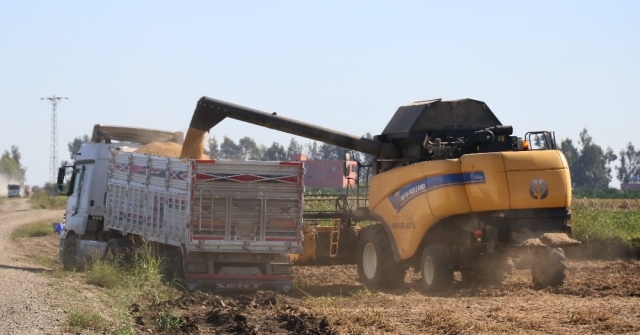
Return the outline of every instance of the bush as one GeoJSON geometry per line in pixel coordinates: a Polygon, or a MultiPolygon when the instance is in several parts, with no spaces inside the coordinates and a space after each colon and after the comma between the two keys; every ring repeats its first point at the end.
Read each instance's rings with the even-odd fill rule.
{"type": "Polygon", "coordinates": [[[634,211],[611,210],[599,209],[594,209],[582,206],[575,206],[572,211],[573,237],[583,242],[590,243],[604,243],[617,240],[621,241],[631,247],[634,242],[640,240],[640,211],[634,211]]]}
{"type": "Polygon", "coordinates": [[[117,263],[102,261],[94,261],[88,268],[85,273],[85,281],[89,284],[109,289],[122,286],[124,282],[123,276],[126,275],[119,265],[117,263]]]}
{"type": "Polygon", "coordinates": [[[12,232],[11,236],[13,239],[24,238],[41,237],[50,235],[54,234],[52,224],[53,223],[45,221],[40,221],[31,223],[18,227],[12,232]]]}
{"type": "Polygon", "coordinates": [[[106,329],[106,321],[97,313],[93,311],[81,310],[71,310],[67,315],[66,320],[67,326],[69,331],[74,332],[84,330],[102,331],[106,329]]]}
{"type": "Polygon", "coordinates": [[[50,195],[44,191],[39,191],[34,193],[30,200],[32,209],[62,209],[66,208],[67,200],[67,196],[55,195],[50,195]]]}

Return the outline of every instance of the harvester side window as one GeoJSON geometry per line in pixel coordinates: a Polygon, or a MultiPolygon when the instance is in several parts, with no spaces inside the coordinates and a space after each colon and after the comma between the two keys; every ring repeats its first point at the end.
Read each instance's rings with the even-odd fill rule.
{"type": "Polygon", "coordinates": [[[530,149],[537,150],[551,150],[556,149],[555,137],[553,132],[545,131],[537,131],[533,132],[529,132],[525,134],[525,141],[529,142],[530,149]]]}

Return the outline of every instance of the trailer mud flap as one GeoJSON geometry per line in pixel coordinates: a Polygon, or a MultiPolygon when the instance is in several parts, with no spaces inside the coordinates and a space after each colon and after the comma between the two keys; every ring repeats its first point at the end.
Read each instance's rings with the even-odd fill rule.
{"type": "Polygon", "coordinates": [[[188,290],[193,291],[198,289],[205,290],[268,290],[282,292],[291,292],[293,285],[293,276],[289,275],[225,275],[215,274],[187,273],[185,277],[188,290]]]}

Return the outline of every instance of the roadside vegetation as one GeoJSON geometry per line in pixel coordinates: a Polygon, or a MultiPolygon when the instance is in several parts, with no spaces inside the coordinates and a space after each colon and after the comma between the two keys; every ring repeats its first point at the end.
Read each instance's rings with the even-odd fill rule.
{"type": "Polygon", "coordinates": [[[640,199],[575,199],[572,205],[572,215],[573,237],[584,243],[583,248],[591,249],[595,252],[591,256],[609,257],[614,256],[627,256],[638,253],[640,249],[640,199]]]}
{"type": "Polygon", "coordinates": [[[171,307],[162,303],[181,296],[181,282],[166,282],[163,272],[165,265],[145,243],[139,250],[123,260],[95,260],[74,271],[63,271],[62,265],[57,258],[57,254],[58,236],[54,234],[52,224],[47,221],[37,221],[16,228],[11,234],[12,241],[20,252],[19,256],[25,261],[46,268],[46,273],[55,279],[52,283],[63,298],[65,313],[62,317],[65,333],[84,334],[102,333],[109,334],[132,334],[139,333],[135,327],[142,327],[136,319],[142,312],[153,316],[154,325],[147,325],[142,329],[167,330],[176,329],[185,323],[180,317],[172,314],[171,307]],[[153,312],[149,312],[148,308],[153,308],[153,312]]]}
{"type": "Polygon", "coordinates": [[[17,228],[12,232],[11,237],[14,239],[23,238],[42,237],[52,235],[54,234],[53,230],[52,223],[48,221],[38,221],[21,226],[17,228]]]}
{"type": "Polygon", "coordinates": [[[65,209],[67,201],[67,196],[57,195],[51,195],[44,191],[39,191],[34,193],[30,199],[31,207],[34,209],[52,209],[50,210],[65,209]]]}
{"type": "Polygon", "coordinates": [[[87,265],[83,272],[72,273],[70,277],[99,291],[102,296],[102,306],[97,314],[95,308],[86,308],[89,306],[77,306],[71,309],[66,318],[66,330],[70,332],[79,332],[92,331],[113,334],[135,334],[136,314],[145,312],[145,306],[153,306],[157,312],[156,325],[149,325],[149,328],[162,329],[176,328],[183,324],[182,319],[172,314],[169,306],[154,307],[165,301],[180,297],[180,291],[174,288],[180,283],[167,283],[162,273],[164,265],[155,255],[150,247],[144,246],[132,256],[130,260],[124,261],[97,260],[87,265]]]}

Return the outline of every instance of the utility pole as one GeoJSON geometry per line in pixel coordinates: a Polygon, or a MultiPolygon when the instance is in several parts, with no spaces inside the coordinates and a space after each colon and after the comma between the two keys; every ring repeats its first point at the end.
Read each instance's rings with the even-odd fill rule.
{"type": "Polygon", "coordinates": [[[52,97],[42,98],[40,100],[48,100],[52,103],[51,126],[51,136],[50,159],[49,170],[51,182],[55,184],[57,180],[58,158],[57,130],[57,119],[56,112],[57,104],[63,99],[69,99],[65,97],[56,97],[54,94],[52,97]]]}

